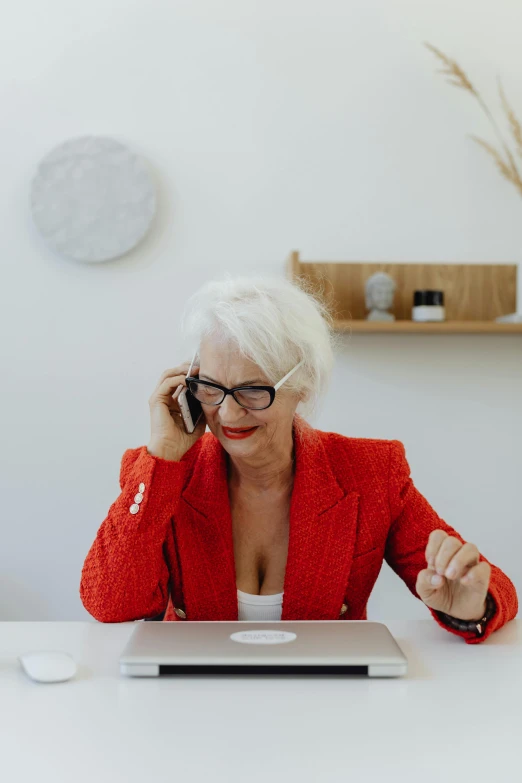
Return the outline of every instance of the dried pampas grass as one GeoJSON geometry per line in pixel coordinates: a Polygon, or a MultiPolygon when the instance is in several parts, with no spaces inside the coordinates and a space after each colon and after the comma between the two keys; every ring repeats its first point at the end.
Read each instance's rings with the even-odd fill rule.
{"type": "MultiPolygon", "coordinates": [[[[485,113],[493,127],[501,148],[501,152],[487,141],[472,135],[472,140],[484,149],[494,160],[502,175],[516,187],[522,196],[522,177],[516,162],[515,156],[505,141],[492,114],[479,93],[474,87],[458,63],[450,58],[434,46],[428,43],[424,44],[443,63],[444,67],[440,72],[450,77],[447,81],[451,85],[465,90],[474,96],[485,113]]],[[[508,121],[511,133],[515,143],[515,150],[518,156],[522,159],[522,126],[518,120],[512,108],[508,102],[499,79],[498,88],[501,104],[508,121]]]]}
{"type": "Polygon", "coordinates": [[[498,88],[503,108],[509,122],[511,131],[517,147],[518,154],[522,159],[522,127],[506,98],[499,78],[498,81],[498,88]]]}

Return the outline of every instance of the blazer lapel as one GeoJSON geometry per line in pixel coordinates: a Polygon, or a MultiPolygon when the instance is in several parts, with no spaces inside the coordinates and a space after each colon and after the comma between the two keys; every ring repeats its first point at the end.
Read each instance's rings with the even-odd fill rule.
{"type": "MultiPolygon", "coordinates": [[[[345,490],[339,484],[330,466],[324,446],[318,433],[297,416],[294,428],[295,464],[294,484],[290,508],[289,546],[284,584],[282,620],[336,619],[339,615],[343,601],[356,539],[359,495],[352,489],[345,490]]],[[[180,561],[186,614],[189,620],[238,620],[238,611],[231,514],[228,492],[226,453],[216,437],[207,435],[195,461],[192,475],[181,497],[183,504],[173,522],[180,561]]]]}
{"type": "Polygon", "coordinates": [[[189,620],[238,620],[238,609],[231,516],[228,489],[226,454],[218,440],[211,434],[206,436],[196,460],[191,478],[181,497],[183,508],[176,526],[176,537],[181,566],[185,611],[189,620]]]}
{"type": "Polygon", "coordinates": [[[356,539],[359,494],[352,489],[345,491],[339,484],[330,466],[326,451],[318,433],[308,425],[299,423],[294,435],[296,463],[290,514],[289,546],[283,596],[282,620],[316,620],[337,619],[342,606],[356,539]]]}

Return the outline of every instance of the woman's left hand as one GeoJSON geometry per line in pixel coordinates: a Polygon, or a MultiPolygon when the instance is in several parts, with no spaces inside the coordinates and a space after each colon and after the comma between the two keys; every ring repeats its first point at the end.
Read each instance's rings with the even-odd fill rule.
{"type": "Polygon", "coordinates": [[[474,544],[468,543],[462,544],[459,539],[448,535],[443,529],[431,531],[425,553],[428,567],[418,573],[416,590],[421,599],[428,607],[464,621],[482,619],[486,610],[486,597],[490,581],[491,567],[487,562],[480,562],[480,552],[474,544]]]}

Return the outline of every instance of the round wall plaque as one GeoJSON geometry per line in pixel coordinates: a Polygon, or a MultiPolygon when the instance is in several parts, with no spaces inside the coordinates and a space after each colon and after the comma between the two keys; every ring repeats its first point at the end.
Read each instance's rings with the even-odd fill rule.
{"type": "Polygon", "coordinates": [[[110,138],[93,136],[85,136],[69,140],[50,151],[40,163],[31,188],[31,204],[33,219],[40,233],[51,248],[71,259],[87,262],[103,262],[123,255],[138,244],[150,228],[156,209],[156,189],[152,178],[144,162],[124,145],[110,138]]]}

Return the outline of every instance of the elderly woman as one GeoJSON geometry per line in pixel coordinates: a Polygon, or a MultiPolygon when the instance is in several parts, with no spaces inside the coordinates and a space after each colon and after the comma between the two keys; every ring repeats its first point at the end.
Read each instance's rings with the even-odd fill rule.
{"type": "Polygon", "coordinates": [[[208,284],[190,300],[185,322],[199,350],[189,378],[189,362],[164,371],[150,399],[151,435],[148,445],[125,451],[121,463],[120,494],[99,529],[83,567],[80,592],[84,606],[100,622],[119,622],[153,618],[182,621],[223,620],[367,620],[367,603],[384,558],[416,597],[422,600],[441,627],[475,644],[516,616],[518,606],[515,588],[507,576],[439,517],[413,485],[401,442],[354,438],[311,428],[296,410],[309,410],[325,387],[333,361],[332,335],[326,310],[312,295],[286,280],[233,279],[208,284]],[[205,413],[192,434],[186,432],[176,397],[186,385],[205,413]]]}

